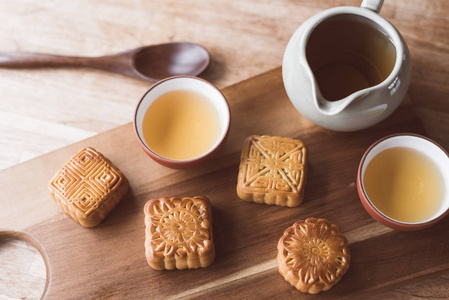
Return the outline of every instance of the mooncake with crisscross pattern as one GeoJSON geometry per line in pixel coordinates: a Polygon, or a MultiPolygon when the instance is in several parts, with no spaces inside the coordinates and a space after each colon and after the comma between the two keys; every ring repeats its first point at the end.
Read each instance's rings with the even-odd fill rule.
{"type": "Polygon", "coordinates": [[[93,148],[87,147],[71,158],[56,174],[49,183],[49,190],[55,201],[61,206],[63,210],[84,227],[92,227],[98,225],[109,213],[127,192],[129,184],[123,173],[108,159],[93,148]]]}

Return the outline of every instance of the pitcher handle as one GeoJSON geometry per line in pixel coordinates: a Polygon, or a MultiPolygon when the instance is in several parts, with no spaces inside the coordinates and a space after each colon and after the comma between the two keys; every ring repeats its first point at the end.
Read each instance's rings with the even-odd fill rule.
{"type": "Polygon", "coordinates": [[[383,4],[384,1],[382,0],[363,0],[363,1],[361,5],[362,8],[366,8],[371,10],[377,13],[379,13],[383,4]]]}

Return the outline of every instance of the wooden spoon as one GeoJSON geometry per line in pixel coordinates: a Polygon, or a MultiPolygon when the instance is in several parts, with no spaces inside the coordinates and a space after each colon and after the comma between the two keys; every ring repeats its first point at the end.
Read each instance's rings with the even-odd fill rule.
{"type": "Polygon", "coordinates": [[[53,67],[84,67],[98,69],[117,73],[140,79],[151,81],[157,81],[170,76],[181,75],[186,75],[197,76],[206,69],[210,61],[210,57],[208,51],[200,45],[187,42],[176,42],[170,43],[155,45],[141,47],[116,54],[97,57],[80,57],[53,55],[36,53],[6,52],[0,54],[0,67],[11,68],[30,68],[53,67]]]}

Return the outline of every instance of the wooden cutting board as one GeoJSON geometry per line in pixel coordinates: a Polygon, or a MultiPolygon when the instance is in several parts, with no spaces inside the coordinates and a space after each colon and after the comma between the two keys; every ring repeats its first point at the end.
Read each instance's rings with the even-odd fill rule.
{"type": "Polygon", "coordinates": [[[375,222],[366,212],[358,199],[356,187],[356,174],[359,161],[366,148],[380,137],[397,132],[425,133],[407,98],[397,111],[385,121],[367,130],[350,133],[331,132],[314,125],[298,113],[289,101],[283,87],[280,67],[270,72],[224,89],[231,108],[232,122],[230,136],[224,149],[214,161],[200,168],[180,171],[165,168],[152,161],[141,149],[129,124],[0,172],[0,227],[26,231],[40,240],[46,250],[50,262],[51,276],[48,299],[129,298],[219,297],[224,298],[295,298],[303,295],[285,281],[277,271],[276,246],[285,229],[298,220],[309,217],[325,218],[338,225],[349,240],[352,256],[350,269],[340,282],[329,291],[319,295],[326,298],[360,297],[412,283],[449,268],[447,257],[449,246],[446,231],[449,224],[449,217],[431,228],[418,232],[396,232],[375,222]],[[144,219],[143,206],[149,199],[167,196],[189,196],[206,195],[213,204],[214,236],[217,256],[214,264],[204,269],[176,271],[155,271],[148,266],[144,252],[144,219]],[[238,198],[235,191],[241,147],[245,137],[254,134],[275,135],[302,139],[309,148],[309,171],[304,203],[296,208],[276,207],[245,202],[238,198]],[[131,190],[99,227],[83,228],[62,212],[47,192],[47,183],[56,171],[74,154],[86,146],[93,146],[113,161],[130,180],[131,190]]]}

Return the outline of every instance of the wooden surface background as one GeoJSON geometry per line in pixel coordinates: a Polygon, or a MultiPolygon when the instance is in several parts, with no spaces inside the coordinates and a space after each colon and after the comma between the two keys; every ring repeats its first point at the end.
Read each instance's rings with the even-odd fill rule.
{"type": "MultiPolygon", "coordinates": [[[[29,0],[17,1],[1,0],[0,5],[0,51],[25,51],[72,55],[103,55],[142,45],[184,40],[199,43],[209,49],[213,59],[211,66],[203,76],[221,88],[279,66],[288,39],[300,24],[314,14],[324,9],[341,5],[360,5],[360,0],[318,1],[261,1],[251,0],[229,1],[102,1],[73,1],[51,0],[38,2],[29,0]]],[[[0,70],[0,170],[131,121],[135,105],[150,84],[145,82],[99,71],[75,69],[47,69],[43,70],[0,70]]],[[[413,66],[413,74],[409,94],[414,109],[419,116],[430,137],[449,150],[449,20],[449,2],[444,0],[386,0],[380,14],[389,19],[402,33],[410,48],[413,66]]],[[[431,278],[388,292],[390,296],[438,297],[445,294],[449,286],[447,273],[442,272],[431,278]]],[[[8,290],[14,290],[13,285],[8,285],[8,290]]],[[[0,219],[0,228],[4,225],[0,219]]]]}
{"type": "Polygon", "coordinates": [[[449,218],[428,229],[413,233],[394,231],[378,223],[367,214],[357,196],[355,178],[360,158],[369,145],[382,136],[399,132],[424,133],[424,129],[412,110],[408,98],[390,118],[370,129],[354,133],[341,133],[325,130],[308,121],[292,108],[283,87],[281,72],[279,68],[222,90],[229,102],[233,121],[225,148],[213,162],[192,170],[173,170],[160,166],[147,157],[136,140],[130,123],[0,172],[1,199],[15,199],[0,212],[0,219],[9,227],[25,231],[39,240],[45,248],[51,271],[48,299],[87,299],[94,298],[137,299],[149,297],[159,299],[186,298],[202,299],[206,298],[233,299],[268,298],[295,299],[301,295],[278,274],[276,260],[276,244],[285,229],[296,221],[312,216],[325,218],[338,225],[348,239],[352,257],[349,271],[335,287],[314,298],[360,298],[370,296],[380,299],[397,290],[408,293],[409,288],[433,279],[441,273],[449,270],[448,256],[449,240],[445,239],[449,218]],[[155,271],[148,266],[144,254],[144,204],[150,199],[166,196],[183,196],[188,195],[206,195],[212,202],[214,235],[217,257],[213,265],[205,269],[176,271],[155,271]],[[309,156],[305,201],[298,208],[288,208],[251,203],[238,199],[235,191],[240,153],[244,139],[250,134],[263,134],[300,138],[308,146],[309,156]],[[70,155],[87,146],[98,148],[121,169],[130,182],[130,191],[100,226],[93,228],[83,228],[69,217],[52,201],[47,189],[48,181],[70,155]],[[117,140],[121,140],[121,146],[117,148],[117,140]],[[437,246],[428,247],[437,241],[437,246]]]}

